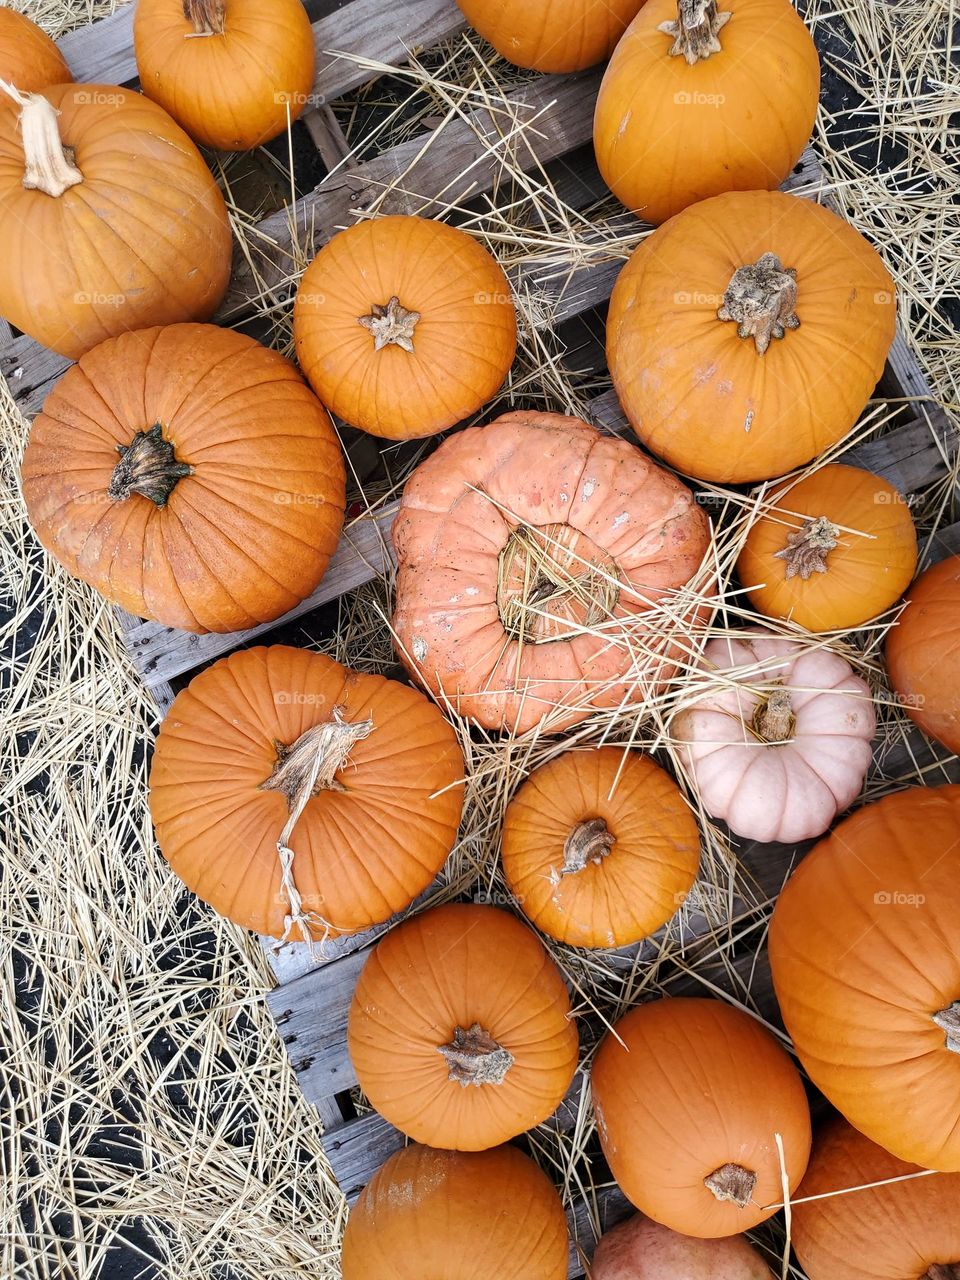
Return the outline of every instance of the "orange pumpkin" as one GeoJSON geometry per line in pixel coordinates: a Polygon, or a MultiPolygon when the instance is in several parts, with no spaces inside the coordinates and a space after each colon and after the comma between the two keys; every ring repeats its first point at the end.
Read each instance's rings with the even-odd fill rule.
{"type": "Polygon", "coordinates": [[[403,662],[431,691],[486,727],[523,732],[537,725],[554,733],[585,718],[594,708],[637,701],[670,670],[671,634],[689,645],[686,625],[677,627],[677,614],[690,619],[695,607],[684,602],[681,590],[698,570],[709,543],[709,522],[687,489],[627,442],[606,437],[580,420],[555,414],[524,412],[506,414],[487,426],[461,432],[444,442],[408,480],[393,532],[398,561],[397,606],[393,624],[403,662]]]}
{"type": "Polygon", "coordinates": [[[586,69],[610,56],[628,24],[643,5],[644,0],[528,0],[523,4],[504,4],[502,0],[456,0],[467,20],[501,55],[516,65],[545,72],[563,73],[586,69]]]}
{"type": "Polygon", "coordinates": [[[274,138],[301,114],[308,102],[315,76],[315,50],[310,20],[301,0],[138,0],[134,20],[134,48],[143,92],[166,110],[196,142],[224,151],[248,150],[274,138]]]}
{"type": "Polygon", "coordinates": [[[896,602],[914,575],[917,557],[916,530],[906,501],[894,486],[868,471],[832,463],[795,482],[772,491],[760,517],[751,526],[737,563],[738,576],[755,608],[769,617],[787,618],[813,632],[853,629],[882,613],[896,602]]]}
{"type": "Polygon", "coordinates": [[[320,251],[303,276],[294,306],[294,333],[298,359],[312,385],[334,414],[356,427],[381,437],[400,439],[432,435],[473,414],[498,391],[512,364],[516,345],[516,315],[509,283],[495,259],[470,234],[441,222],[413,216],[389,216],[357,224],[333,237],[320,251]]]}
{"type": "Polygon", "coordinates": [[[920,1280],[958,1280],[960,1276],[960,1173],[913,1177],[922,1170],[889,1154],[841,1119],[831,1120],[817,1134],[809,1166],[792,1209],[792,1242],[808,1280],[875,1280],[879,1277],[916,1277],[920,1280]]]}
{"type": "Polygon", "coordinates": [[[343,1241],[342,1280],[422,1280],[426,1277],[460,1280],[488,1277],[498,1280],[566,1280],[568,1269],[567,1224],[559,1196],[547,1177],[525,1154],[510,1145],[479,1152],[440,1151],[413,1144],[395,1153],[376,1173],[351,1211],[343,1241]]]}
{"type": "Polygon", "coordinates": [[[495,1146],[541,1123],[554,1112],[568,1090],[577,1065],[578,1038],[562,976],[541,943],[527,927],[503,911],[480,905],[454,904],[437,907],[399,925],[374,948],[361,973],[348,1018],[348,1048],[362,1090],[382,1116],[414,1140],[439,1147],[471,1152],[495,1146]]]}
{"type": "Polygon", "coordinates": [[[672,778],[647,756],[606,746],[597,750],[568,752],[537,769],[521,787],[507,809],[504,820],[502,854],[504,873],[510,890],[529,919],[541,931],[562,942],[584,947],[614,947],[633,943],[652,934],[677,911],[696,878],[699,862],[698,825],[672,778]]]}
{"type": "Polygon", "coordinates": [[[53,40],[38,26],[24,15],[12,9],[0,7],[0,79],[14,86],[23,93],[36,92],[50,85],[67,83],[73,80],[66,62],[53,40]]]}
{"type": "Polygon", "coordinates": [[[161,851],[187,886],[229,920],[270,936],[324,938],[357,931],[387,919],[406,906],[433,881],[455,841],[462,803],[463,759],[453,731],[430,702],[409,687],[379,676],[356,673],[317,653],[280,645],[235,652],[198,675],[175,699],[158,736],[150,777],[150,807],[161,851]]]}
{"type": "Polygon", "coordinates": [[[895,329],[894,285],[877,253],[860,234],[833,213],[811,201],[774,191],[725,194],[686,210],[643,241],[620,274],[611,299],[607,330],[607,359],[620,403],[642,443],[678,469],[705,480],[741,483],[780,476],[841,440],[854,424],[882,372],[895,329]]]}
{"type": "Polygon", "coordinates": [[[810,137],[818,104],[820,73],[815,42],[788,0],[665,0],[648,0],[617,46],[600,86],[594,125],[594,142],[600,173],[621,202],[649,222],[659,224],[686,207],[723,192],[773,189],[781,184],[793,168],[810,137]]]}
{"type": "Polygon", "coordinates": [[[960,638],[957,631],[960,614],[960,556],[952,556],[924,571],[907,592],[907,605],[887,637],[886,664],[891,683],[905,712],[923,731],[943,744],[955,754],[960,754],[960,638]]]}
{"type": "Polygon", "coordinates": [[[34,423],[23,462],[23,486],[29,517],[42,544],[71,572],[132,613],[192,631],[233,631],[277,618],[309,595],[320,581],[340,534],[345,500],[343,460],[327,413],[288,361],[244,335],[210,325],[184,324],[123,334],[92,349],[57,384],[34,423]]]}
{"type": "Polygon", "coordinates": [[[799,1057],[813,1082],[851,1123],[896,1156],[936,1170],[960,1171],[960,786],[915,787],[885,797],[844,820],[809,853],[779,896],[768,936],[773,979],[783,1018],[799,1057]]]}
{"type": "Polygon", "coordinates": [[[809,1112],[801,1077],[787,1054],[757,1021],[734,1007],[709,999],[671,998],[645,1003],[628,1012],[605,1038],[595,1058],[591,1078],[599,1135],[611,1171],[627,1197],[647,1216],[679,1233],[702,1238],[724,1237],[748,1230],[772,1215],[783,1197],[776,1134],[781,1135],[790,1190],[798,1186],[807,1164],[811,1139],[809,1112]]]}
{"type": "Polygon", "coordinates": [[[108,337],[153,325],[210,318],[224,294],[231,270],[231,231],[223,199],[196,147],[164,111],[137,92],[105,85],[59,85],[39,94],[17,95],[20,111],[8,100],[0,106],[0,243],[5,247],[0,267],[0,316],[59,355],[74,359],[108,337]]]}

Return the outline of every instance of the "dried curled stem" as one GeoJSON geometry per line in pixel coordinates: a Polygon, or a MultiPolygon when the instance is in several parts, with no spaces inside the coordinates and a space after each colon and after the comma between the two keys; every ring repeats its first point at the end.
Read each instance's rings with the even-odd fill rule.
{"type": "Polygon", "coordinates": [[[960,1280],[960,1262],[944,1263],[933,1263],[924,1274],[921,1280],[960,1280]]]}
{"type": "Polygon", "coordinates": [[[193,473],[193,467],[177,460],[173,443],[163,437],[162,426],[159,422],[145,432],[137,432],[128,446],[117,445],[117,451],[121,456],[114,469],[107,490],[107,495],[112,501],[123,502],[136,493],[152,501],[158,509],[164,507],[180,479],[193,473]]]}
{"type": "Polygon", "coordinates": [[[186,20],[192,23],[194,30],[184,38],[205,37],[224,34],[225,10],[223,0],[183,0],[183,13],[186,20]]]}
{"type": "Polygon", "coordinates": [[[716,1170],[704,1179],[704,1184],[719,1202],[728,1202],[736,1204],[740,1208],[744,1208],[750,1202],[757,1180],[756,1174],[740,1165],[733,1163],[727,1163],[716,1170]]]}
{"type": "Polygon", "coordinates": [[[799,531],[788,535],[786,546],[773,555],[786,563],[786,580],[798,575],[805,582],[815,573],[827,573],[827,554],[837,547],[840,529],[825,516],[807,519],[799,531]]]}
{"type": "Polygon", "coordinates": [[[787,329],[797,329],[801,323],[795,311],[798,297],[795,268],[784,268],[776,254],[766,252],[755,263],[742,266],[736,270],[723,296],[723,302],[717,313],[720,321],[736,321],[738,337],[754,339],[757,353],[762,356],[768,348],[772,339],[782,339],[787,329]]]}
{"type": "Polygon", "coordinates": [[[952,1052],[960,1054],[960,1000],[955,1002],[933,1015],[933,1022],[946,1033],[946,1048],[952,1052]]]}
{"type": "Polygon", "coordinates": [[[683,56],[690,65],[721,51],[722,47],[718,38],[719,32],[732,16],[731,12],[718,12],[716,0],[678,0],[678,15],[676,20],[660,23],[658,30],[672,37],[673,43],[669,51],[670,56],[683,56]]]}
{"type": "Polygon", "coordinates": [[[769,743],[778,743],[786,741],[792,737],[796,726],[796,719],[792,709],[789,691],[779,686],[772,691],[769,696],[758,704],[753,715],[752,726],[754,733],[763,741],[769,743]]]}
{"type": "Polygon", "coordinates": [[[58,123],[59,112],[41,93],[24,94],[7,82],[0,80],[0,90],[21,107],[19,119],[24,160],[23,188],[37,190],[57,199],[70,188],[83,182],[83,175],[75,165],[72,152],[63,146],[58,123]]]}
{"type": "Polygon", "coordinates": [[[357,318],[358,322],[374,336],[376,352],[389,345],[395,345],[412,354],[414,350],[413,339],[417,323],[421,318],[421,313],[405,309],[400,303],[398,297],[394,294],[385,305],[372,305],[371,313],[357,318]]]}
{"type": "Polygon", "coordinates": [[[564,845],[564,862],[560,875],[576,874],[583,871],[588,864],[600,865],[615,843],[617,838],[609,831],[604,818],[593,818],[580,823],[570,832],[564,845]]]}
{"type": "Polygon", "coordinates": [[[511,1053],[500,1045],[480,1024],[475,1022],[467,1030],[457,1025],[451,1042],[438,1047],[438,1051],[445,1059],[449,1067],[448,1079],[465,1087],[472,1085],[476,1087],[486,1084],[501,1085],[515,1060],[511,1053]]]}

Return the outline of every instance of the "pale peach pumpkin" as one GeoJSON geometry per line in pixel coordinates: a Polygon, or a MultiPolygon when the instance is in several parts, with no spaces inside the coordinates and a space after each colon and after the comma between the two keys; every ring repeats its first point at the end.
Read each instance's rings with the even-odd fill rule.
{"type": "Polygon", "coordinates": [[[591,1280],[726,1280],[772,1280],[772,1273],[760,1254],[743,1236],[707,1240],[680,1234],[641,1214],[637,1213],[602,1236],[595,1251],[591,1271],[591,1280]]]}

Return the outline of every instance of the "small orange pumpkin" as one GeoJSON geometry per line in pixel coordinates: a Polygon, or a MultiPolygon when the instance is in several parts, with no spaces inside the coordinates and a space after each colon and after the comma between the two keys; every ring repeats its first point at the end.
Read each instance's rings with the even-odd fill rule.
{"type": "Polygon", "coordinates": [[[772,491],[762,515],[752,524],[737,563],[738,576],[755,608],[769,617],[786,618],[814,632],[852,629],[882,613],[897,601],[915,573],[918,541],[910,509],[900,492],[885,480],[859,468],[830,463],[797,482],[772,491]]]}
{"type": "Polygon", "coordinates": [[[50,85],[69,83],[73,78],[65,60],[53,40],[37,25],[24,15],[4,6],[0,11],[0,78],[24,93],[36,92],[50,85]]]}
{"type": "Polygon", "coordinates": [[[236,652],[202,672],[177,696],[160,729],[150,775],[150,807],[161,851],[188,887],[221,914],[241,925],[275,937],[324,938],[354,932],[385,920],[404,908],[433,881],[455,841],[462,803],[463,759],[452,729],[428,700],[405,685],[377,676],[353,672],[319,653],[278,645],[236,652]]]}
{"type": "Polygon", "coordinates": [[[907,591],[907,605],[886,640],[886,663],[891,683],[907,715],[925,732],[956,754],[960,754],[960,635],[957,630],[960,617],[960,556],[952,556],[924,571],[907,591]]]}
{"type": "Polygon", "coordinates": [[[553,1113],[567,1092],[577,1065],[578,1037],[561,973],[531,930],[506,912],[480,905],[453,904],[437,907],[399,925],[374,948],[361,973],[348,1018],[348,1048],[362,1090],[382,1116],[414,1140],[441,1148],[472,1151],[493,1147],[541,1123],[553,1113]]]}
{"type": "Polygon", "coordinates": [[[319,396],[339,418],[369,433],[392,439],[428,436],[451,426],[477,411],[501,386],[511,366],[516,349],[516,316],[509,283],[497,261],[470,234],[439,221],[399,215],[361,222],[334,236],[319,252],[303,276],[294,305],[294,335],[299,363],[319,396]]]}
{"type": "Polygon", "coordinates": [[[616,947],[635,942],[652,934],[677,911],[696,878],[699,862],[698,826],[673,779],[648,756],[605,746],[597,750],[567,752],[533,772],[510,803],[504,817],[502,855],[505,878],[520,907],[538,929],[561,942],[583,947],[616,947]]]}
{"type": "Polygon", "coordinates": [[[645,0],[527,0],[522,4],[506,4],[501,0],[456,0],[471,26],[504,57],[518,66],[545,72],[564,73],[586,69],[609,57],[625,29],[643,4],[645,0]]]}
{"type": "Polygon", "coordinates": [[[499,1280],[566,1280],[568,1269],[567,1224],[559,1196],[548,1178],[527,1155],[509,1145],[475,1153],[437,1150],[414,1144],[395,1153],[376,1173],[351,1211],[344,1237],[342,1259],[343,1280],[423,1280],[427,1276],[449,1280],[474,1280],[475,1276],[499,1280]]]}

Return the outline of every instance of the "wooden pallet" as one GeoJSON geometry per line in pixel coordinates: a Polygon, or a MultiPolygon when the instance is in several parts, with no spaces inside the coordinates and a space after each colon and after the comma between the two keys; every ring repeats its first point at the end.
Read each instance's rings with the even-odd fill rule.
{"type": "MultiPolygon", "coordinates": [[[[308,253],[361,211],[438,213],[494,192],[502,172],[500,151],[531,172],[548,166],[555,189],[572,208],[586,207],[605,191],[589,150],[597,71],[567,77],[543,76],[513,92],[502,115],[480,107],[470,118],[454,118],[433,136],[415,137],[363,163],[345,164],[289,210],[267,217],[258,227],[256,262],[238,264],[218,320],[236,324],[251,313],[251,298],[261,290],[284,292],[294,238],[308,253]],[[536,123],[520,134],[504,122],[510,119],[536,123]]],[[[379,1115],[355,1116],[347,1092],[356,1082],[345,1044],[346,1014],[359,970],[384,926],[330,945],[328,962],[316,967],[304,945],[289,946],[271,959],[279,984],[268,1000],[304,1093],[317,1108],[325,1127],[324,1148],[346,1197],[351,1201],[381,1162],[403,1141],[379,1115]]],[[[318,54],[317,105],[302,119],[329,169],[345,155],[345,146],[328,104],[380,73],[374,68],[335,54],[352,52],[372,64],[400,66],[414,48],[429,48],[465,26],[454,0],[410,0],[391,8],[389,24],[383,22],[383,0],[309,0],[318,54]]],[[[159,707],[165,709],[177,688],[201,665],[308,613],[389,569],[389,532],[396,510],[394,502],[351,522],[317,592],[282,619],[237,634],[196,636],[121,614],[129,655],[159,707]]],[[[891,433],[848,450],[844,458],[886,477],[906,495],[947,474],[957,446],[953,428],[937,404],[904,339],[898,334],[876,396],[899,406],[900,425],[891,433]]],[[[556,328],[605,303],[620,265],[615,259],[559,275],[551,255],[531,256],[511,270],[516,291],[534,290],[556,328]]],[[[78,81],[135,82],[130,7],[59,42],[78,81]]],[[[747,983],[764,1018],[777,1019],[764,952],[729,955],[729,936],[711,941],[705,917],[686,919],[684,941],[700,950],[699,973],[720,990],[747,983]]],[[[0,323],[0,366],[22,411],[31,417],[69,363],[0,323]]],[[[612,1186],[571,1205],[570,1276],[580,1276],[597,1234],[627,1211],[622,1195],[612,1186]]],[[[747,923],[759,902],[773,898],[801,849],[753,845],[739,851],[742,868],[756,882],[756,901],[741,903],[747,923]]],[[[918,758],[936,781],[954,775],[954,763],[917,735],[879,762],[884,775],[892,778],[918,758]]],[[[784,188],[814,198],[823,197],[818,162],[808,151],[784,188]]],[[[598,426],[619,435],[627,425],[612,391],[593,399],[589,411],[598,426]]],[[[581,1075],[545,1130],[572,1128],[585,1101],[581,1075]]],[[[583,230],[584,242],[605,243],[637,226],[629,214],[583,230]]],[[[926,552],[930,560],[960,549],[960,524],[941,531],[926,552]]],[[[659,937],[619,953],[626,967],[656,953],[659,937]]],[[[689,990],[689,980],[678,975],[666,988],[689,990]]]]}

